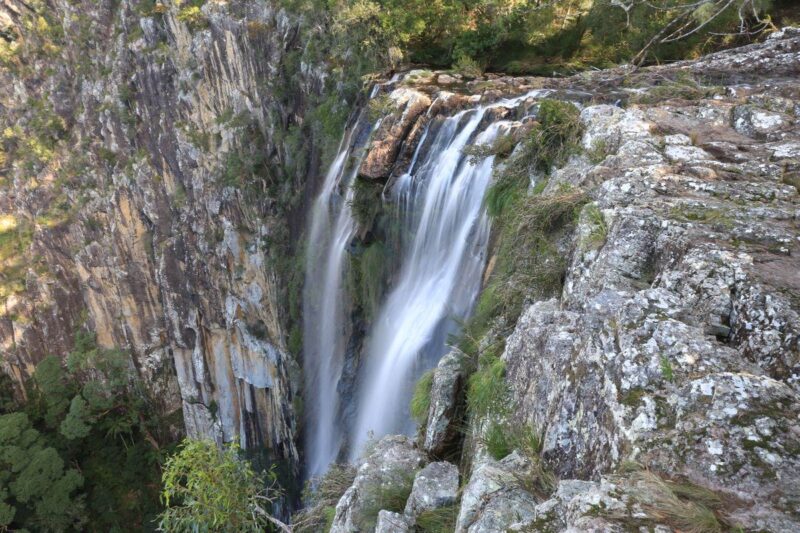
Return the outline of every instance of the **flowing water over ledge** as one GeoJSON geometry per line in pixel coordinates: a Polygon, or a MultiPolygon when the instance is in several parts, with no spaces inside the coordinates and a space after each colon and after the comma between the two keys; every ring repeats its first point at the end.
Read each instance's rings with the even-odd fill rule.
{"type": "Polygon", "coordinates": [[[350,309],[352,301],[346,281],[352,243],[359,231],[351,209],[356,176],[371,134],[379,128],[380,121],[371,125],[363,112],[343,140],[339,153],[329,170],[313,208],[309,229],[304,306],[306,398],[307,467],[309,476],[321,475],[337,458],[357,459],[369,439],[391,433],[412,433],[415,429],[407,409],[416,379],[435,365],[447,349],[447,340],[469,316],[478,293],[486,263],[490,225],[482,203],[491,181],[493,156],[471,163],[463,148],[475,144],[490,144],[499,136],[518,126],[521,122],[495,118],[497,109],[525,108],[535,93],[459,111],[442,120],[428,123],[406,172],[387,183],[382,195],[383,204],[389,211],[394,229],[388,236],[387,248],[398,251],[389,286],[373,321],[368,325],[363,343],[353,343],[354,330],[350,309]],[[348,357],[361,362],[356,383],[345,382],[342,375],[348,357]],[[349,398],[353,405],[345,405],[344,398],[349,398]]]}

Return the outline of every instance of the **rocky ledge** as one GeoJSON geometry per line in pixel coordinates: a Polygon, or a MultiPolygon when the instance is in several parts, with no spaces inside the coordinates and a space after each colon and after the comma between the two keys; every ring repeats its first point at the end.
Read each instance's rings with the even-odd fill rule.
{"type": "MultiPolygon", "coordinates": [[[[414,71],[389,86],[386,94],[403,109],[384,121],[362,166],[361,177],[390,179],[411,152],[426,122],[461,108],[540,88],[547,92],[531,95],[534,102],[543,96],[571,101],[580,108],[582,150],[553,172],[541,195],[577,188],[589,195],[573,229],[557,242],[566,263],[561,293],[550,299],[531,299],[505,342],[502,358],[512,405],[504,420],[516,426],[534,428],[541,440],[535,454],[521,448],[498,461],[486,452],[486,424],[471,417],[459,461],[462,484],[456,503],[437,494],[447,492],[451,476],[423,477],[422,463],[441,457],[462,421],[465,376],[456,354],[444,358],[435,375],[427,431],[421,431],[419,447],[389,436],[377,448],[402,445],[412,464],[399,482],[434,494],[412,495],[404,509],[384,509],[378,518],[379,531],[413,531],[417,501],[432,502],[451,510],[457,532],[530,531],[621,531],[644,528],[660,531],[787,531],[800,529],[800,201],[800,32],[789,28],[759,44],[669,66],[635,71],[623,68],[555,80],[498,78],[468,81],[444,74],[414,71]]],[[[352,496],[373,472],[384,472],[397,453],[371,453],[360,468],[358,479],[338,504],[333,531],[366,531],[352,517],[360,504],[352,496]]]]}

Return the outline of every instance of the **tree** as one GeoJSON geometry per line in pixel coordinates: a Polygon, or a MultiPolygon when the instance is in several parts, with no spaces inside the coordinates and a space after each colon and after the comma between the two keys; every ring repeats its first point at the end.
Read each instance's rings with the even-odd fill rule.
{"type": "Polygon", "coordinates": [[[266,509],[279,497],[274,474],[260,475],[255,473],[248,462],[240,458],[240,449],[235,443],[220,449],[213,442],[186,439],[178,452],[167,460],[162,477],[163,483],[162,499],[166,507],[160,518],[160,530],[172,532],[193,532],[198,531],[221,532],[241,532],[269,530],[275,528],[290,533],[290,528],[270,515],[266,509]]]}
{"type": "Polygon", "coordinates": [[[59,531],[79,527],[83,520],[83,500],[76,492],[83,486],[83,478],[76,469],[65,469],[64,462],[54,448],[48,447],[39,431],[33,428],[27,415],[23,413],[13,413],[0,416],[0,528],[18,524],[41,531],[59,531]]]}

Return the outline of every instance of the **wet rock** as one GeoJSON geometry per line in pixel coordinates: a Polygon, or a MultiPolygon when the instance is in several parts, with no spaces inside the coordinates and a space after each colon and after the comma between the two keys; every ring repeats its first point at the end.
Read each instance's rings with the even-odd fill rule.
{"type": "Polygon", "coordinates": [[[356,478],[337,504],[335,516],[330,533],[351,533],[371,531],[376,522],[377,514],[381,507],[384,494],[411,493],[415,473],[425,464],[425,456],[408,437],[391,435],[383,438],[368,449],[364,458],[360,460],[356,478]]]}
{"type": "Polygon", "coordinates": [[[447,462],[435,462],[429,464],[417,473],[414,481],[412,490],[406,504],[405,515],[412,524],[421,513],[449,506],[455,503],[457,499],[459,486],[459,472],[456,466],[447,462]]]}
{"type": "Polygon", "coordinates": [[[434,373],[430,394],[430,404],[427,422],[425,430],[424,449],[434,457],[441,457],[456,448],[461,437],[460,426],[465,407],[464,389],[466,376],[465,365],[465,356],[459,351],[452,351],[441,359],[434,373]]]}
{"type": "Polygon", "coordinates": [[[387,179],[390,175],[401,146],[416,122],[431,104],[430,98],[424,93],[406,87],[402,87],[390,92],[389,98],[394,110],[392,114],[384,118],[359,168],[359,176],[370,179],[387,179]]]}

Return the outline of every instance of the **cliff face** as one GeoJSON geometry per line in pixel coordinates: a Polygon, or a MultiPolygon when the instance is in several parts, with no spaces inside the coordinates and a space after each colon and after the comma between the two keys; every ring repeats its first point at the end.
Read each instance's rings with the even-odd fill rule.
{"type": "MultiPolygon", "coordinates": [[[[299,366],[289,350],[290,284],[297,281],[291,258],[305,201],[306,176],[315,175],[324,146],[315,130],[304,126],[301,119],[336,81],[305,51],[309,22],[291,17],[268,2],[208,2],[198,11],[145,1],[26,2],[5,0],[0,5],[4,66],[0,81],[3,147],[2,225],[5,303],[0,329],[3,352],[0,365],[20,386],[43,356],[68,353],[77,327],[95,330],[99,345],[127,350],[136,369],[166,413],[182,411],[186,434],[228,441],[238,438],[245,447],[265,446],[271,456],[297,468],[296,427],[292,406],[299,366]]],[[[331,113],[346,113],[347,104],[339,97],[328,102],[331,113]]]]}
{"type": "MultiPolygon", "coordinates": [[[[430,382],[430,408],[416,444],[387,436],[360,462],[355,482],[338,503],[332,531],[356,532],[376,519],[381,531],[407,531],[436,515],[460,532],[529,531],[622,531],[646,526],[662,531],[718,531],[740,526],[746,530],[787,531],[800,527],[799,375],[800,371],[800,203],[798,173],[800,169],[800,32],[788,28],[763,43],[668,66],[632,71],[623,68],[557,80],[491,78],[468,81],[443,74],[415,72],[400,80],[395,91],[418,91],[434,104],[426,111],[401,115],[417,124],[381,129],[361,170],[369,178],[375,169],[404,168],[403,154],[414,150],[415,132],[458,109],[495,101],[503,95],[546,89],[530,95],[530,120],[544,120],[536,109],[543,98],[574,102],[580,110],[581,133],[576,151],[547,178],[540,172],[530,173],[532,208],[546,209],[580,196],[576,217],[548,235],[563,261],[554,298],[531,291],[519,319],[512,323],[500,312],[479,347],[486,359],[493,336],[502,340],[494,373],[481,374],[464,387],[469,365],[457,351],[443,359],[430,382]],[[414,477],[392,478],[390,462],[378,458],[410,455],[417,448],[425,449],[431,461],[445,459],[461,466],[461,494],[422,471],[414,477]],[[470,403],[464,420],[465,388],[485,387],[493,378],[505,404],[486,414],[470,403]],[[407,505],[375,511],[370,499],[387,484],[410,496],[407,505]],[[421,501],[440,514],[421,517],[415,503],[421,501]],[[463,443],[453,444],[465,424],[469,428],[463,443]]],[[[549,214],[552,227],[570,217],[549,214]]],[[[532,257],[542,253],[543,247],[526,250],[532,257]]],[[[501,103],[496,116],[509,118],[501,103]]],[[[489,279],[496,262],[491,259],[486,273],[489,279]]],[[[529,223],[517,231],[534,231],[529,223]]]]}

